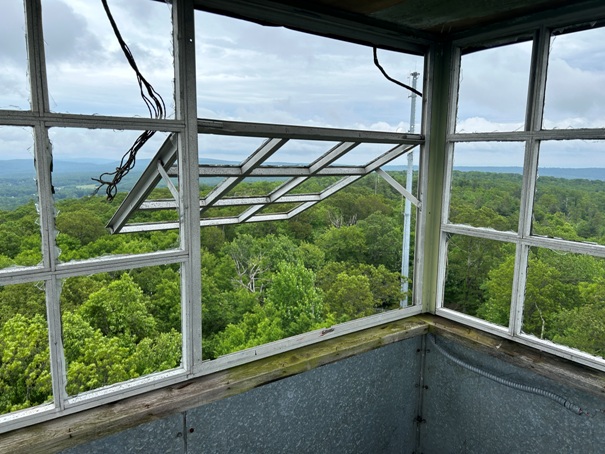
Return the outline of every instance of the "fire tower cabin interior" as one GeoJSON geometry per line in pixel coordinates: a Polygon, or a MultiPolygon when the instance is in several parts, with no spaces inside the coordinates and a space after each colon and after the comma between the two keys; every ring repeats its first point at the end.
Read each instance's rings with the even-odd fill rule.
{"type": "Polygon", "coordinates": [[[0,32],[0,452],[291,453],[601,453],[605,444],[605,4],[602,0],[2,0],[0,32]]]}

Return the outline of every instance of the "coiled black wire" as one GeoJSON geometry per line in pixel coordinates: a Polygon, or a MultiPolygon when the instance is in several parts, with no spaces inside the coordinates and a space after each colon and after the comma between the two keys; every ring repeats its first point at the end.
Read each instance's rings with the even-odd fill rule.
{"type": "MultiPolygon", "coordinates": [[[[147,107],[151,118],[162,119],[166,117],[166,109],[164,101],[162,97],[145,78],[139,70],[133,55],[123,38],[119,30],[106,0],[101,0],[105,11],[116,37],[129,64],[136,74],[141,96],[147,107]]],[[[105,190],[108,201],[112,201],[117,193],[117,186],[121,181],[136,165],[136,156],[138,152],[144,145],[157,132],[148,130],[141,133],[127,152],[122,157],[119,165],[114,172],[106,172],[102,174],[97,178],[91,178],[99,184],[94,191],[93,195],[97,193],[103,186],[107,186],[105,190]]]]}

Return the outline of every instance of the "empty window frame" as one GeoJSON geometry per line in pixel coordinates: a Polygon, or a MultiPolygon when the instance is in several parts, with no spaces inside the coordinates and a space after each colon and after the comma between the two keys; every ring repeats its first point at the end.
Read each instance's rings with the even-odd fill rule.
{"type": "MultiPolygon", "coordinates": [[[[123,116],[127,117],[148,116],[147,106],[140,100],[139,87],[127,60],[122,53],[100,0],[85,4],[72,0],[41,0],[47,80],[51,112],[80,114],[123,116]]],[[[166,117],[174,119],[172,21],[170,6],[164,3],[145,0],[109,0],[107,4],[122,36],[130,49],[140,71],[165,101],[166,117]]]]}
{"type": "MultiPolygon", "coordinates": [[[[2,264],[0,275],[3,355],[12,352],[11,361],[0,366],[30,364],[29,369],[15,369],[10,373],[2,373],[2,385],[15,392],[5,393],[0,418],[0,431],[6,431],[71,412],[112,401],[165,384],[184,380],[193,369],[194,357],[201,361],[201,338],[196,339],[192,326],[200,323],[199,276],[199,246],[193,247],[182,238],[199,238],[198,222],[187,224],[188,215],[181,210],[176,217],[180,222],[177,232],[167,235],[147,233],[117,244],[105,232],[104,225],[115,206],[111,206],[99,195],[91,197],[96,183],[90,179],[112,171],[136,138],[148,130],[161,140],[162,131],[173,136],[180,145],[180,160],[193,150],[197,162],[195,109],[188,113],[183,106],[185,88],[177,108],[179,118],[192,118],[191,125],[182,120],[85,114],[89,108],[75,109],[77,114],[55,114],[48,86],[42,24],[56,8],[76,8],[70,1],[24,1],[25,9],[31,105],[28,110],[0,110],[0,152],[4,161],[1,198],[4,202],[2,264]],[[113,329],[117,326],[110,318],[123,310],[120,334],[113,329]],[[193,144],[185,131],[192,128],[193,144]],[[14,234],[20,241],[10,241],[14,234]]],[[[184,17],[194,11],[178,11],[181,2],[173,8],[159,4],[169,21],[174,11],[176,34],[191,22],[184,17]]],[[[175,71],[171,59],[166,70],[172,73],[178,87],[195,87],[182,66],[175,71]]],[[[183,199],[189,193],[182,174],[178,176],[177,186],[183,199]]],[[[184,38],[174,37],[175,54],[185,54],[184,38]]],[[[133,3],[115,1],[109,3],[120,8],[133,8],[133,3]]],[[[171,104],[173,88],[169,81],[165,101],[171,104]]],[[[120,105],[111,115],[131,114],[120,105]]],[[[127,192],[128,181],[124,180],[121,192],[127,192]]],[[[151,35],[156,31],[138,29],[151,35]]],[[[135,73],[125,75],[136,81],[135,73]]],[[[144,147],[139,158],[145,159],[144,147]]],[[[191,195],[198,202],[197,191],[191,195]]],[[[104,113],[93,107],[91,112],[104,113]]],[[[165,40],[170,42],[170,30],[165,40]]]]}
{"type": "MultiPolygon", "coordinates": [[[[447,149],[447,170],[440,252],[439,295],[436,313],[592,366],[604,370],[605,363],[600,357],[605,346],[600,336],[589,339],[582,333],[599,331],[602,299],[596,290],[603,275],[602,260],[605,254],[599,220],[602,212],[601,193],[605,187],[605,130],[600,127],[600,112],[583,105],[583,114],[590,117],[583,124],[584,129],[551,129],[555,118],[564,118],[567,111],[555,112],[563,94],[553,88],[565,81],[558,55],[548,52],[561,40],[568,59],[578,58],[590,77],[598,79],[602,73],[599,63],[590,64],[590,59],[582,59],[586,37],[601,33],[603,29],[587,30],[560,35],[557,31],[543,29],[536,32],[532,41],[533,65],[529,70],[529,88],[519,85],[516,90],[528,93],[524,127],[505,133],[497,127],[468,132],[450,125],[447,149]],[[468,162],[461,162],[460,150],[470,158],[468,162]],[[546,110],[543,102],[546,93],[546,110]]],[[[450,107],[457,115],[460,124],[461,107],[479,99],[468,84],[468,71],[464,71],[466,88],[458,93],[459,79],[451,91],[459,95],[450,98],[450,107]]],[[[485,50],[486,58],[511,53],[507,46],[485,50]]],[[[461,48],[453,62],[457,70],[466,62],[461,48]]],[[[516,63],[511,62],[505,69],[512,77],[518,70],[516,63]]],[[[474,118],[472,112],[464,111],[464,115],[474,118]]],[[[486,111],[494,107],[491,99],[486,111]]],[[[598,93],[598,85],[593,85],[593,92],[598,93]]]]}
{"type": "MultiPolygon", "coordinates": [[[[235,353],[211,362],[202,362],[202,328],[200,230],[200,176],[198,166],[198,131],[197,106],[187,100],[196,99],[195,56],[188,37],[194,37],[192,9],[180,9],[183,3],[153,5],[164,18],[173,17],[175,67],[164,51],[159,58],[163,63],[158,75],[168,108],[173,97],[170,83],[165,83],[166,71],[174,71],[176,92],[174,120],[136,117],[138,107],[99,108],[93,93],[82,96],[87,104],[80,107],[70,104],[69,91],[60,89],[60,71],[70,71],[69,63],[61,67],[61,48],[54,39],[44,40],[42,24],[49,25],[57,8],[67,11],[81,23],[89,12],[79,11],[69,1],[35,0],[25,2],[31,108],[20,113],[0,111],[0,127],[20,129],[23,143],[32,142],[24,149],[32,151],[30,185],[33,212],[31,218],[38,241],[34,246],[41,252],[28,262],[7,262],[0,274],[1,290],[8,308],[11,294],[31,291],[31,318],[40,326],[35,332],[40,335],[39,370],[44,380],[35,400],[11,402],[7,413],[0,415],[0,431],[6,431],[122,398],[281,351],[417,313],[419,305],[390,315],[380,314],[338,326],[335,331],[310,333],[307,339],[260,346],[253,351],[235,353]],[[148,232],[125,248],[116,250],[100,228],[86,229],[87,225],[101,227],[107,218],[99,213],[98,198],[85,199],[81,207],[66,196],[70,190],[76,196],[92,189],[90,181],[69,181],[70,159],[79,154],[102,159],[99,145],[110,147],[113,153],[124,153],[124,145],[106,137],[136,136],[144,131],[154,131],[175,144],[177,166],[174,173],[168,174],[173,162],[162,162],[155,166],[160,180],[166,183],[157,196],[146,192],[153,204],[170,194],[175,204],[163,222],[176,224],[178,233],[148,232]],[[128,351],[116,339],[109,324],[100,322],[118,305],[123,310],[122,298],[127,298],[146,324],[122,325],[120,333],[137,339],[128,351]],[[117,352],[120,360],[93,374],[92,363],[101,363],[102,350],[91,352],[82,341],[87,338],[97,340],[107,353],[117,352]],[[153,324],[147,315],[155,311],[162,314],[153,324]],[[149,275],[164,277],[159,284],[150,281],[149,275]],[[143,356],[154,359],[150,364],[139,361],[143,356]]],[[[403,172],[386,168],[369,183],[377,195],[382,191],[412,192],[416,201],[420,198],[416,172],[409,172],[413,177],[401,177],[403,172]]],[[[362,163],[370,170],[379,170],[382,150],[362,163]]],[[[317,257],[316,250],[304,246],[300,253],[311,266],[317,257]]],[[[368,231],[380,236],[381,220],[367,218],[368,231]]],[[[114,0],[117,9],[139,8],[145,4],[114,0]]],[[[79,37],[89,41],[91,51],[102,51],[88,34],[79,37]]],[[[413,243],[416,209],[410,214],[413,243]]],[[[158,214],[153,212],[136,221],[147,222],[158,214]]],[[[317,186],[320,192],[330,190],[331,184],[317,186]]],[[[359,281],[370,281],[372,276],[354,276],[359,281]]],[[[367,62],[371,66],[371,49],[366,48],[367,62]]],[[[395,55],[385,52],[385,64],[395,55]]],[[[336,224],[347,215],[333,217],[336,224]]],[[[106,86],[105,81],[97,79],[98,87],[106,86]]],[[[393,129],[379,124],[375,129],[393,129]]],[[[146,34],[144,23],[138,31],[146,34]]],[[[76,53],[83,50],[67,46],[76,53]]]]}
{"type": "MultiPolygon", "coordinates": [[[[200,182],[214,179],[209,189],[203,188],[199,203],[202,246],[203,312],[204,358],[211,359],[252,347],[256,348],[235,357],[239,360],[258,358],[262,350],[271,351],[321,339],[320,331],[333,325],[373,315],[342,329],[351,329],[401,317],[419,310],[419,305],[407,311],[389,311],[412,303],[411,293],[412,285],[402,286],[399,277],[404,205],[411,201],[407,216],[409,224],[406,244],[413,247],[415,235],[411,235],[419,211],[418,184],[414,184],[414,160],[410,155],[422,140],[420,135],[207,120],[198,120],[201,134],[234,135],[239,142],[242,135],[267,137],[260,144],[249,141],[251,153],[236,164],[218,161],[199,165],[200,182]],[[297,144],[300,140],[311,141],[325,151],[317,159],[306,163],[272,163],[270,158],[288,143],[297,144]],[[367,148],[353,165],[332,164],[358,146],[367,148]],[[263,348],[255,346],[295,335],[299,337],[263,348]],[[324,186],[315,179],[330,179],[324,186]],[[302,214],[309,214],[307,220],[296,218],[302,214]],[[392,165],[400,156],[405,162],[392,165]],[[312,330],[304,340],[298,336],[312,330]],[[282,221],[280,228],[273,225],[275,221],[282,221]]],[[[175,149],[168,138],[108,225],[116,232],[171,230],[175,222],[127,223],[136,209],[164,211],[178,206],[174,200],[145,201],[147,192],[159,179],[158,162],[175,162],[175,166],[165,169],[166,176],[176,175],[180,164],[174,160],[175,149]]],[[[212,370],[234,359],[231,355],[204,367],[212,370]]],[[[408,267],[401,273],[411,281],[413,276],[408,267]]],[[[408,251],[405,261],[414,261],[408,251]]]]}
{"type": "MultiPolygon", "coordinates": [[[[279,60],[284,56],[279,39],[267,37],[268,33],[293,34],[287,30],[265,28],[199,12],[197,49],[198,65],[198,115],[217,118],[198,118],[200,153],[200,209],[201,241],[206,250],[202,253],[203,310],[204,358],[212,358],[294,334],[300,334],[301,330],[277,329],[272,331],[278,337],[272,337],[256,328],[268,318],[256,311],[249,311],[258,295],[238,294],[232,288],[219,298],[220,288],[212,286],[224,279],[213,272],[228,262],[242,273],[230,281],[239,282],[241,288],[254,294],[272,280],[249,270],[244,259],[233,264],[223,250],[217,262],[215,255],[222,245],[236,249],[232,255],[243,249],[258,249],[246,234],[264,232],[268,250],[280,230],[291,228],[303,236],[307,224],[295,221],[297,216],[313,216],[306,211],[371,172],[379,171],[372,176],[374,192],[391,187],[393,170],[388,167],[392,159],[409,150],[419,137],[404,137],[398,124],[372,123],[372,131],[243,122],[239,120],[275,119],[269,115],[279,113],[280,122],[333,124],[333,120],[318,117],[334,110],[351,113],[358,110],[346,106],[369,103],[347,95],[346,103],[333,103],[332,110],[322,106],[312,117],[293,118],[271,104],[279,90],[291,93],[290,83],[304,73],[304,67],[287,74],[291,65],[279,60]],[[247,68],[242,58],[256,57],[261,49],[270,55],[260,60],[252,58],[253,68],[247,68]],[[229,33],[243,33],[247,37],[234,48],[229,33]],[[232,106],[253,101],[258,112],[232,106]],[[267,61],[274,62],[274,71],[259,75],[259,69],[266,70],[267,61]],[[234,339],[243,334],[244,342],[234,343],[225,339],[232,332],[234,339]],[[327,185],[312,186],[316,179],[334,179],[327,185]],[[232,315],[216,309],[235,306],[232,315]],[[274,178],[271,184],[264,185],[259,179],[274,178]],[[397,133],[377,131],[373,129],[397,129],[397,133]],[[207,35],[216,26],[220,32],[207,35]],[[221,115],[238,120],[221,120],[221,115]],[[242,317],[251,322],[244,327],[242,317]],[[271,46],[259,46],[258,40],[271,46]]],[[[306,330],[372,314],[376,317],[359,321],[337,330],[335,334],[402,316],[402,312],[387,314],[384,310],[397,306],[398,296],[375,297],[366,292],[363,309],[344,317],[316,320],[306,324],[306,330]]],[[[145,192],[132,191],[143,197],[126,201],[116,218],[110,222],[115,232],[132,232],[138,229],[172,229],[175,222],[139,224],[129,224],[132,206],[145,210],[159,210],[176,206],[174,200],[143,201],[145,192]]],[[[210,371],[235,362],[257,358],[270,352],[318,340],[319,330],[304,338],[290,339],[278,344],[258,347],[205,364],[199,371],[210,371]]],[[[400,253],[393,247],[400,239],[387,239],[375,228],[388,226],[375,217],[366,221],[368,230],[384,244],[390,241],[389,260],[400,253]]],[[[413,189],[414,161],[408,161],[409,175],[401,179],[406,187],[395,181],[398,193],[418,193],[418,188],[413,189]]],[[[363,232],[357,227],[344,224],[357,221],[354,216],[334,210],[334,222],[345,231],[363,232]]],[[[338,91],[332,87],[336,76],[328,70],[329,77],[310,78],[310,82],[327,85],[317,92],[338,91]]],[[[416,240],[414,232],[417,210],[410,206],[407,216],[409,245],[416,240]]],[[[384,88],[392,89],[372,65],[368,59],[368,70],[384,88]]],[[[307,116],[309,104],[307,99],[279,105],[289,107],[303,105],[302,114],[307,116]]],[[[168,176],[174,176],[181,164],[176,161],[173,167],[165,169],[168,176]]],[[[276,262],[271,272],[281,276],[293,270],[278,269],[276,262]]],[[[300,96],[300,92],[316,97],[315,89],[297,90],[293,95],[300,96]]],[[[361,122],[345,119],[345,125],[359,127],[361,122]]],[[[369,277],[355,275],[356,280],[368,284],[369,277]]],[[[353,51],[367,54],[372,49],[357,47],[353,51]]],[[[373,252],[377,261],[383,260],[377,246],[373,252]]],[[[409,293],[417,280],[402,291],[409,293]]],[[[412,304],[412,298],[403,298],[404,304],[412,304]]],[[[418,198],[412,194],[411,199],[418,206],[418,198]]],[[[299,277],[304,278],[304,270],[297,270],[299,277]]],[[[412,277],[409,268],[402,274],[412,277]]],[[[159,177],[150,167],[152,178],[159,177]]],[[[401,211],[407,204],[400,199],[401,211]]],[[[406,313],[420,310],[418,305],[406,313]]],[[[321,38],[309,37],[314,43],[321,38]]],[[[390,96],[377,96],[384,101],[390,96]]],[[[311,303],[309,312],[316,313],[311,303]]],[[[325,102],[337,96],[331,94],[325,102]]],[[[307,249],[302,255],[312,255],[307,249]]],[[[311,263],[315,257],[306,257],[311,263]]]]}
{"type": "MultiPolygon", "coordinates": [[[[198,117],[214,119],[380,131],[408,131],[410,107],[413,102],[408,91],[385,79],[374,65],[372,47],[302,33],[285,27],[270,27],[196,10],[196,44],[198,117]]],[[[392,77],[412,85],[412,72],[423,72],[422,56],[380,49],[378,53],[379,61],[392,77]]],[[[236,151],[226,147],[206,149],[200,156],[205,157],[235,160],[236,151]]],[[[417,73],[420,86],[423,76],[417,73]]],[[[422,118],[417,115],[418,125],[422,118]]]]}

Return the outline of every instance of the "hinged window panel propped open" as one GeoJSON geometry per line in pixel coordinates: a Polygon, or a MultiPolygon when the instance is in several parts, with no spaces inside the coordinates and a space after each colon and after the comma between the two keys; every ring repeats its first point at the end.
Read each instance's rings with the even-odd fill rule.
{"type": "MultiPolygon", "coordinates": [[[[218,181],[210,191],[202,191],[199,208],[201,226],[236,224],[251,222],[272,221],[289,219],[339,191],[366,175],[376,172],[417,207],[420,201],[381,169],[425,141],[422,135],[384,132],[211,120],[198,119],[198,133],[205,134],[262,138],[266,140],[244,160],[237,164],[199,164],[199,178],[218,181]],[[271,157],[290,141],[296,140],[326,142],[326,150],[320,157],[309,163],[273,163],[271,157]],[[379,154],[368,153],[368,160],[354,165],[334,165],[348,153],[362,144],[376,144],[386,148],[379,154]],[[257,195],[239,195],[234,189],[247,179],[272,181],[271,189],[265,194],[257,195]],[[302,192],[297,189],[314,177],[333,177],[335,182],[318,192],[302,192]],[[283,211],[276,208],[266,209],[279,203],[288,209],[283,211]],[[220,208],[221,216],[212,215],[220,208]],[[225,207],[237,207],[232,212],[225,207]]],[[[176,229],[180,223],[173,221],[162,221],[127,224],[137,212],[164,210],[179,211],[177,186],[172,180],[178,177],[177,142],[175,134],[168,137],[107,225],[112,233],[120,233],[176,229]],[[172,195],[171,199],[149,200],[150,195],[161,181],[166,185],[172,195]]]]}

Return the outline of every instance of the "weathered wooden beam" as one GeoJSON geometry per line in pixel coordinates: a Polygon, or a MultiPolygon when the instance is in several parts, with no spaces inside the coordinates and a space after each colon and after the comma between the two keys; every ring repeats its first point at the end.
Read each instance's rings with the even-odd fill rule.
{"type": "Polygon", "coordinates": [[[196,8],[202,10],[256,22],[265,25],[283,26],[295,30],[369,46],[376,46],[419,55],[423,55],[431,41],[436,40],[436,35],[431,33],[382,20],[366,15],[323,6],[316,3],[299,0],[280,1],[260,0],[196,0],[196,8]]]}

